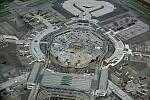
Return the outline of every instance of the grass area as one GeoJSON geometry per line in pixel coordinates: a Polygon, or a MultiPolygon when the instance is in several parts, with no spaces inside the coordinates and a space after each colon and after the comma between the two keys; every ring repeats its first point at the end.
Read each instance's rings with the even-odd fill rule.
{"type": "Polygon", "coordinates": [[[28,5],[30,7],[39,5],[44,4],[50,1],[48,0],[32,0],[32,3],[28,5]]]}
{"type": "Polygon", "coordinates": [[[6,16],[12,13],[10,13],[10,12],[6,10],[7,11],[4,10],[2,11],[0,11],[0,17],[6,16]]]}
{"type": "Polygon", "coordinates": [[[3,2],[5,3],[1,3],[0,6],[0,17],[6,16],[10,14],[12,14],[7,10],[8,4],[9,3],[3,2]]]}
{"type": "Polygon", "coordinates": [[[150,9],[150,3],[143,0],[135,0],[136,2],[144,6],[145,8],[150,9]]]}
{"type": "Polygon", "coordinates": [[[7,8],[8,4],[7,6],[7,3],[0,3],[0,10],[2,10],[6,8],[7,8]]]}

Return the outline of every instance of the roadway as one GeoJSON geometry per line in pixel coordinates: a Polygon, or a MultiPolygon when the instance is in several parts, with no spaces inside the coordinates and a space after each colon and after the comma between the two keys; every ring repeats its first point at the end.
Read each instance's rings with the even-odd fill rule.
{"type": "Polygon", "coordinates": [[[125,54],[124,50],[125,46],[122,41],[118,38],[114,36],[112,36],[111,31],[107,33],[106,33],[108,37],[115,45],[115,51],[112,56],[108,58],[105,60],[108,64],[107,68],[108,67],[111,66],[109,65],[114,66],[120,62],[123,58],[125,54]]]}
{"type": "Polygon", "coordinates": [[[18,84],[23,84],[27,82],[27,78],[29,74],[29,72],[26,73],[21,75],[17,77],[10,79],[7,81],[0,84],[0,90],[6,89],[6,88],[17,85],[18,84]]]}
{"type": "Polygon", "coordinates": [[[45,37],[43,36],[45,36],[51,33],[52,32],[59,30],[60,28],[56,26],[54,26],[50,23],[49,22],[49,21],[38,15],[35,15],[35,19],[36,18],[48,27],[49,28],[42,30],[44,31],[38,32],[36,33],[38,33],[31,42],[31,47],[30,45],[31,52],[34,57],[39,60],[41,60],[45,59],[45,56],[41,50],[40,45],[41,39],[45,37]]]}

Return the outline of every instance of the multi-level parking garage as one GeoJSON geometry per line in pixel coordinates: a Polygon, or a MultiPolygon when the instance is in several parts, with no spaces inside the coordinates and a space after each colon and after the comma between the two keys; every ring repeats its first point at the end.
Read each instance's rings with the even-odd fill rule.
{"type": "Polygon", "coordinates": [[[69,1],[65,1],[63,4],[63,7],[71,13],[76,16],[77,16],[84,12],[88,12],[87,15],[89,12],[88,18],[92,17],[90,15],[90,14],[95,17],[98,17],[108,13],[113,12],[114,9],[117,9],[110,3],[105,1],[101,1],[91,0],[93,1],[89,0],[79,0],[81,1],[75,0],[67,0],[69,1]]]}
{"type": "Polygon", "coordinates": [[[59,97],[59,100],[65,100],[63,99],[68,100],[90,100],[88,96],[86,94],[75,91],[63,91],[63,94],[62,91],[54,89],[49,90],[51,89],[47,90],[46,88],[44,89],[43,87],[43,91],[40,92],[37,97],[37,100],[57,100],[59,97]]]}

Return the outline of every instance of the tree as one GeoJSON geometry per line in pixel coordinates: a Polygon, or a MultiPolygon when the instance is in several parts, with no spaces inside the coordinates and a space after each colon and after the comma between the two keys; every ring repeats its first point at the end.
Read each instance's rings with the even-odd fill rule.
{"type": "Polygon", "coordinates": [[[2,3],[6,1],[7,0],[0,0],[0,3],[2,3]]]}

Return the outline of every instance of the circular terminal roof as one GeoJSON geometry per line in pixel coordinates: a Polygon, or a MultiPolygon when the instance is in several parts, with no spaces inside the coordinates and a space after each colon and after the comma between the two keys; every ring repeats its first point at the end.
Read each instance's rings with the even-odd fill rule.
{"type": "Polygon", "coordinates": [[[97,58],[103,54],[104,42],[101,37],[96,36],[95,34],[87,31],[82,31],[83,30],[79,31],[68,31],[67,33],[61,34],[56,36],[53,41],[51,47],[51,53],[56,59],[56,60],[62,64],[66,67],[73,67],[80,68],[85,67],[88,63],[92,62],[97,59],[97,58]]]}

